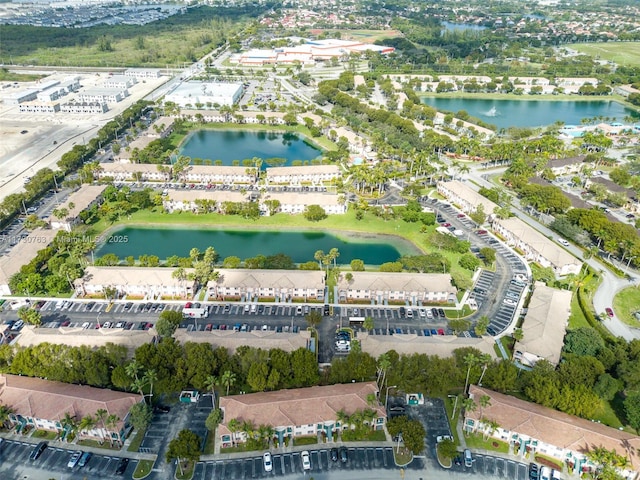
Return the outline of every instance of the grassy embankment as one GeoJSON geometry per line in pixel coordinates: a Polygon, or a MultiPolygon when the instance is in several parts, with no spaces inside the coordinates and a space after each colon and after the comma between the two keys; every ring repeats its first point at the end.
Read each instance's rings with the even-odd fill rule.
{"type": "Polygon", "coordinates": [[[154,210],[144,210],[133,213],[127,218],[122,218],[115,226],[103,219],[95,224],[88,233],[92,235],[102,235],[108,230],[116,229],[126,226],[136,226],[146,228],[205,228],[262,230],[319,230],[328,231],[340,238],[345,238],[352,242],[368,242],[365,234],[390,235],[389,241],[399,248],[401,254],[415,254],[431,252],[439,252],[451,262],[451,270],[461,272],[468,276],[471,274],[457,264],[459,255],[443,250],[439,250],[427,243],[429,233],[434,232],[435,226],[428,227],[426,234],[420,231],[421,223],[408,223],[401,220],[386,221],[367,213],[363,220],[356,220],[354,210],[350,210],[344,215],[331,215],[324,220],[317,222],[309,222],[301,215],[278,214],[268,217],[260,217],[257,221],[236,216],[213,214],[196,214],[188,212],[169,214],[154,210]],[[394,237],[401,237],[413,244],[413,248],[404,242],[393,242],[394,237]]]}
{"type": "Polygon", "coordinates": [[[640,66],[640,42],[602,42],[598,43],[588,43],[568,44],[564,46],[599,59],[609,60],[621,65],[636,67],[640,66]]]}

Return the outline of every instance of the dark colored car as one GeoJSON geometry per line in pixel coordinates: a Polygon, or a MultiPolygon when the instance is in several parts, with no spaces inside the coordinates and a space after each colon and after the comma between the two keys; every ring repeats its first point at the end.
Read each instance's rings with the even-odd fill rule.
{"type": "Polygon", "coordinates": [[[331,460],[335,462],[338,460],[338,449],[336,448],[331,448],[330,453],[331,460]]]}
{"type": "Polygon", "coordinates": [[[330,313],[330,309],[329,305],[324,305],[323,310],[323,315],[328,316],[330,313]]]}
{"type": "Polygon", "coordinates": [[[608,307],[606,308],[605,309],[606,314],[610,317],[613,317],[614,315],[614,313],[612,309],[608,307]]]}
{"type": "Polygon", "coordinates": [[[116,476],[117,475],[123,475],[128,466],[129,462],[129,458],[121,458],[119,462],[115,471],[116,476]]]}
{"type": "Polygon", "coordinates": [[[426,336],[431,336],[429,329],[424,329],[423,331],[423,335],[426,336]]]}
{"type": "Polygon", "coordinates": [[[127,302],[124,306],[124,310],[130,310],[132,308],[133,304],[132,302],[127,302]]]}
{"type": "Polygon", "coordinates": [[[90,452],[84,452],[80,458],[79,462],[78,463],[78,467],[83,467],[88,463],[92,456],[92,453],[90,452]]]}
{"type": "Polygon", "coordinates": [[[442,308],[438,308],[437,310],[439,318],[440,317],[445,318],[446,316],[444,310],[442,308]]]}
{"type": "Polygon", "coordinates": [[[438,309],[434,308],[431,308],[431,312],[434,318],[437,318],[439,316],[438,309]]]}
{"type": "Polygon", "coordinates": [[[37,460],[48,446],[48,442],[44,441],[41,441],[41,442],[37,444],[31,452],[30,456],[30,460],[37,460]]]}
{"type": "Polygon", "coordinates": [[[348,452],[347,448],[343,446],[339,450],[340,459],[342,463],[346,463],[348,460],[348,452]]]}
{"type": "Polygon", "coordinates": [[[169,413],[170,411],[170,407],[162,405],[158,405],[154,407],[154,412],[157,413],[169,413]]]}
{"type": "Polygon", "coordinates": [[[463,461],[461,456],[459,455],[455,457],[454,460],[453,459],[455,465],[460,466],[462,465],[462,461],[463,461]]]}
{"type": "Polygon", "coordinates": [[[406,313],[406,309],[404,307],[400,307],[399,312],[401,317],[404,317],[406,313]]]}
{"type": "Polygon", "coordinates": [[[538,480],[539,478],[539,472],[538,465],[534,463],[530,463],[529,466],[529,479],[532,480],[538,480]]]}

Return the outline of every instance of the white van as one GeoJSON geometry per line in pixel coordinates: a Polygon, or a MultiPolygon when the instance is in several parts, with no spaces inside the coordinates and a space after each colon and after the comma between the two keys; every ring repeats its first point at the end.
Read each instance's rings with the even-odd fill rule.
{"type": "Polygon", "coordinates": [[[473,460],[471,452],[469,449],[465,449],[464,452],[464,461],[465,467],[470,468],[471,468],[473,464],[473,460]]]}

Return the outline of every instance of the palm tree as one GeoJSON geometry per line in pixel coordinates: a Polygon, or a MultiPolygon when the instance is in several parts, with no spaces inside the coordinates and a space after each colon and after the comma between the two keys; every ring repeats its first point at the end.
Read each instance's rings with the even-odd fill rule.
{"type": "Polygon", "coordinates": [[[218,378],[217,377],[213,375],[209,375],[205,380],[204,384],[205,388],[211,390],[214,401],[215,403],[215,386],[216,386],[218,382],[218,378]]]}
{"type": "Polygon", "coordinates": [[[227,427],[231,433],[232,446],[233,445],[235,445],[235,433],[238,431],[239,427],[238,420],[234,418],[235,419],[232,419],[228,422],[227,427]]]}
{"type": "Polygon", "coordinates": [[[336,419],[340,424],[341,429],[344,429],[345,426],[349,426],[351,423],[351,419],[349,415],[343,410],[340,410],[336,412],[336,419]]]}
{"type": "Polygon", "coordinates": [[[100,435],[102,439],[101,444],[104,440],[104,430],[106,429],[105,422],[108,412],[106,409],[99,409],[96,411],[95,418],[96,424],[100,424],[103,426],[100,430],[100,435]]]}
{"type": "Polygon", "coordinates": [[[152,397],[153,395],[153,388],[154,384],[158,379],[157,372],[153,369],[149,369],[145,374],[142,380],[143,380],[144,383],[149,385],[150,389],[149,396],[152,397]]]}
{"type": "Polygon", "coordinates": [[[499,426],[498,422],[492,419],[483,419],[484,430],[483,428],[484,433],[483,438],[484,436],[485,440],[492,436],[499,426]]]}
{"type": "MultiPolygon", "coordinates": [[[[111,445],[113,445],[113,437],[112,433],[115,429],[120,419],[117,415],[113,414],[112,414],[107,417],[105,424],[109,432],[109,437],[111,445]]],[[[118,442],[120,442],[120,437],[118,434],[118,442]]]]}
{"type": "Polygon", "coordinates": [[[223,373],[221,378],[221,382],[223,386],[226,386],[226,394],[228,397],[229,393],[230,386],[234,385],[236,381],[236,374],[228,370],[223,373]]]}
{"type": "Polygon", "coordinates": [[[481,396],[479,400],[480,410],[480,417],[482,417],[482,412],[484,407],[485,408],[491,406],[491,397],[485,394],[481,396]]]}
{"type": "Polygon", "coordinates": [[[95,428],[96,424],[96,420],[93,416],[89,415],[87,415],[81,419],[78,425],[78,431],[82,434],[87,432],[95,428]]]}
{"type": "Polygon", "coordinates": [[[382,377],[379,388],[381,388],[385,385],[387,369],[391,366],[391,362],[387,353],[384,353],[379,356],[377,365],[378,369],[378,378],[382,377]]]}
{"type": "Polygon", "coordinates": [[[464,363],[467,367],[467,371],[464,390],[464,394],[465,392],[466,394],[469,381],[470,371],[472,367],[476,365],[478,361],[478,357],[475,355],[471,353],[469,353],[464,357],[463,361],[464,363]]]}
{"type": "Polygon", "coordinates": [[[138,373],[141,369],[141,367],[138,362],[134,359],[133,359],[130,363],[125,366],[125,371],[126,373],[131,379],[138,380],[138,373]]]}
{"type": "Polygon", "coordinates": [[[69,412],[66,412],[63,419],[60,422],[64,432],[62,437],[65,437],[71,433],[77,431],[78,425],[75,419],[75,415],[71,415],[69,412]]]}

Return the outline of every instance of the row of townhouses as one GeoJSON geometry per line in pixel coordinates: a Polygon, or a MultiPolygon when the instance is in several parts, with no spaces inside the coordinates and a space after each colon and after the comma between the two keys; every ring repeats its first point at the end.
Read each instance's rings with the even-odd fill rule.
{"type": "MultiPolygon", "coordinates": [[[[280,213],[299,214],[304,213],[306,208],[311,205],[318,205],[328,214],[346,214],[347,206],[343,196],[330,193],[321,193],[311,192],[307,193],[293,192],[270,192],[261,196],[259,200],[259,207],[262,215],[270,215],[272,208],[268,205],[276,200],[279,204],[273,213],[280,213]]],[[[199,211],[203,201],[210,203],[209,211],[214,211],[225,214],[225,202],[245,202],[257,199],[258,194],[246,194],[239,191],[201,190],[166,190],[163,205],[168,212],[178,211],[199,211]]]]}
{"type": "MultiPolygon", "coordinates": [[[[343,175],[338,165],[312,165],[310,166],[267,167],[262,178],[266,185],[320,185],[334,181],[343,175]]],[[[237,166],[192,165],[178,175],[180,180],[187,183],[219,185],[255,184],[258,178],[255,167],[237,166]]],[[[103,163],[95,173],[97,179],[112,179],[117,182],[134,181],[159,182],[169,182],[172,177],[171,167],[167,165],[119,163],[103,163]]]]}
{"type": "MultiPolygon", "coordinates": [[[[209,300],[243,299],[249,301],[269,300],[283,302],[295,299],[320,302],[324,300],[325,288],[324,271],[289,270],[218,269],[218,280],[209,281],[206,287],[209,300]]],[[[455,302],[456,289],[451,283],[450,274],[395,273],[355,272],[349,281],[343,276],[339,281],[340,302],[369,303],[373,300],[381,304],[387,301],[409,302],[415,305],[419,302],[443,304],[455,302]]],[[[115,288],[119,296],[160,299],[191,298],[198,286],[193,280],[175,278],[173,273],[176,269],[167,267],[104,267],[88,266],[82,278],[75,281],[77,296],[102,296],[107,288],[115,288]]]]}
{"type": "Polygon", "coordinates": [[[537,263],[544,267],[551,267],[557,276],[579,273],[583,263],[558,244],[518,218],[501,219],[492,215],[497,205],[481,195],[466,184],[458,181],[438,183],[438,192],[450,201],[460,207],[464,212],[469,213],[477,210],[478,206],[482,205],[491,223],[491,228],[506,241],[506,243],[519,251],[527,261],[537,263]]]}

